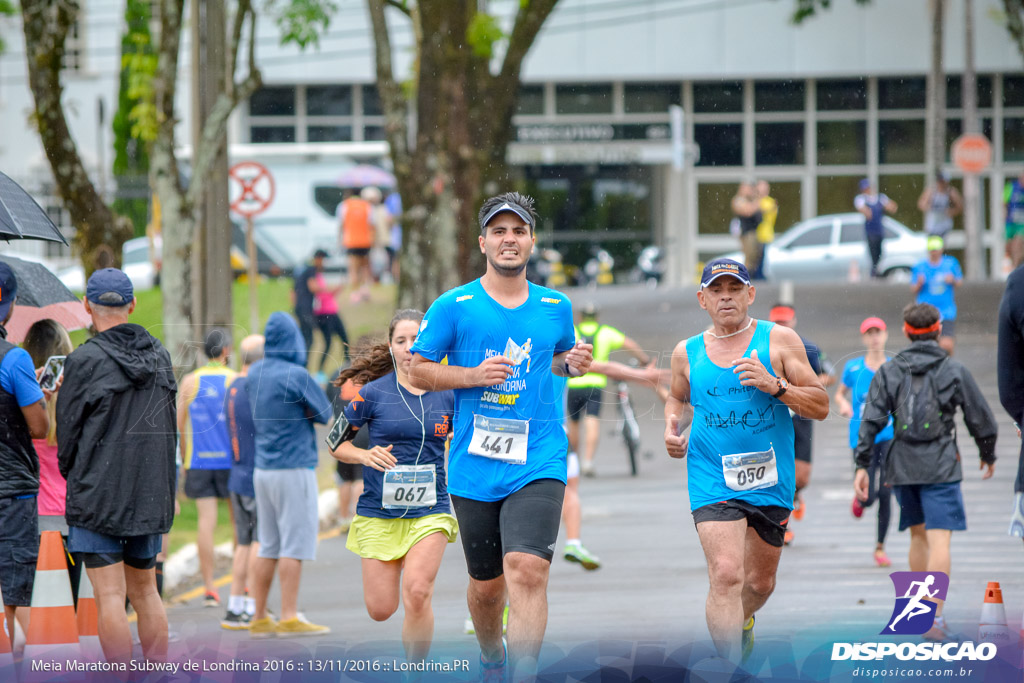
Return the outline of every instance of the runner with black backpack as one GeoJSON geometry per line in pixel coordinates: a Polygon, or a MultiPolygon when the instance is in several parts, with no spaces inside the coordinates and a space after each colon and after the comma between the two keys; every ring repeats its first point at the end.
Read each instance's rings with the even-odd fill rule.
{"type": "MultiPolygon", "coordinates": [[[[949,357],[936,341],[942,328],[939,311],[931,304],[911,304],[904,309],[904,332],[912,343],[877,370],[868,391],[854,457],[857,466],[854,487],[857,498],[866,499],[868,492],[868,467],[875,438],[892,416],[894,435],[889,452],[885,479],[892,487],[900,506],[900,532],[910,527],[911,537],[909,563],[911,571],[950,572],[950,544],[952,531],[966,530],[966,518],[960,484],[962,478],[961,459],[956,440],[955,410],[962,409],[965,423],[979,450],[983,480],[990,478],[994,472],[997,426],[991,410],[971,374],[961,363],[949,357]]],[[[952,638],[941,615],[943,603],[937,600],[935,625],[922,636],[928,640],[946,640],[952,638]]]]}

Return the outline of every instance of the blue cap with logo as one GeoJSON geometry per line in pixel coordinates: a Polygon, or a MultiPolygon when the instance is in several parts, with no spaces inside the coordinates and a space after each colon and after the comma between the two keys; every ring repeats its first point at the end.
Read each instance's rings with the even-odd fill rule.
{"type": "Polygon", "coordinates": [[[701,278],[701,288],[707,287],[718,277],[727,275],[734,277],[745,285],[750,285],[750,277],[747,269],[745,265],[730,259],[721,258],[710,261],[704,268],[701,278]]]}
{"type": "Polygon", "coordinates": [[[123,271],[115,268],[106,268],[95,271],[88,280],[86,290],[86,297],[92,304],[115,307],[130,304],[135,296],[131,281],[123,271]]]}
{"type": "Polygon", "coordinates": [[[18,287],[16,278],[12,270],[8,264],[4,262],[0,262],[0,323],[5,319],[16,297],[18,287]]]}

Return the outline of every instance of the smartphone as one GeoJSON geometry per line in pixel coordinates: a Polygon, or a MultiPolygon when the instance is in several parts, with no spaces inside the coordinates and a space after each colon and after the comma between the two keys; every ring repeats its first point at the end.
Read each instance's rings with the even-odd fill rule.
{"type": "Polygon", "coordinates": [[[52,356],[47,359],[39,379],[39,383],[40,387],[49,391],[55,390],[58,382],[63,373],[64,364],[66,356],[52,356]]]}
{"type": "Polygon", "coordinates": [[[333,425],[326,438],[326,442],[331,451],[335,451],[342,442],[351,437],[352,428],[342,413],[337,416],[333,425]]]}

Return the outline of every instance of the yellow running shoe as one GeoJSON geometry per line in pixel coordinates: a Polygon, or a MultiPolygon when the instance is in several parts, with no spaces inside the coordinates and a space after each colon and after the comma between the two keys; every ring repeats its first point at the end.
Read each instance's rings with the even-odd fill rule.
{"type": "Polygon", "coordinates": [[[251,638],[258,639],[273,638],[276,634],[277,622],[270,616],[259,619],[255,619],[251,621],[249,628],[251,638]]]}
{"type": "Polygon", "coordinates": [[[754,645],[754,636],[753,629],[755,620],[753,614],[743,626],[741,645],[741,661],[746,661],[752,652],[754,645]]]}
{"type": "Polygon", "coordinates": [[[301,617],[297,617],[287,620],[283,620],[277,624],[275,632],[278,637],[292,637],[315,636],[322,635],[330,633],[330,627],[313,624],[301,617]]]}

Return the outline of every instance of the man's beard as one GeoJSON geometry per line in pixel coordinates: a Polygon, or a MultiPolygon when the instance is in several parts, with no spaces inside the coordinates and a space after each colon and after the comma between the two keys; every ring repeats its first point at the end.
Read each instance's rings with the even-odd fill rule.
{"type": "Polygon", "coordinates": [[[506,266],[498,264],[493,258],[488,255],[487,260],[489,264],[498,275],[506,277],[516,277],[525,270],[529,261],[528,257],[521,265],[513,266],[506,266]]]}

